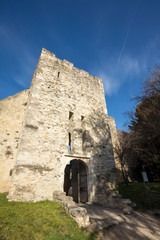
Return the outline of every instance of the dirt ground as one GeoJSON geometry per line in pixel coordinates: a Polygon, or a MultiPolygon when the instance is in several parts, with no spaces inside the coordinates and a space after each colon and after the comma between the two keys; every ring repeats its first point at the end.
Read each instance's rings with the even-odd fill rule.
{"type": "Polygon", "coordinates": [[[109,227],[108,230],[99,233],[98,238],[100,240],[149,240],[160,240],[160,219],[154,217],[153,215],[149,214],[136,212],[132,215],[128,216],[125,216],[125,218],[124,222],[114,226],[109,227]]]}
{"type": "Polygon", "coordinates": [[[98,237],[99,240],[160,240],[160,218],[153,216],[153,214],[149,213],[144,213],[135,211],[130,215],[124,215],[121,210],[119,210],[112,208],[107,208],[97,205],[85,205],[80,207],[85,207],[87,211],[90,218],[90,222],[91,222],[90,226],[87,228],[92,232],[97,231],[99,232],[98,237]]]}

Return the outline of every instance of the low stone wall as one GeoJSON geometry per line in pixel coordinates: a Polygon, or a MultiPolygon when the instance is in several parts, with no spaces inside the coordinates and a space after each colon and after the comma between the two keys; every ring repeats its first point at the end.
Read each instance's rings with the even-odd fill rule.
{"type": "Polygon", "coordinates": [[[73,201],[72,197],[68,196],[63,192],[58,191],[54,191],[53,194],[53,201],[55,201],[61,205],[64,206],[66,213],[70,214],[70,215],[77,223],[79,227],[84,227],[84,228],[88,227],[90,223],[89,220],[89,215],[88,217],[86,209],[80,207],[73,201]]]}

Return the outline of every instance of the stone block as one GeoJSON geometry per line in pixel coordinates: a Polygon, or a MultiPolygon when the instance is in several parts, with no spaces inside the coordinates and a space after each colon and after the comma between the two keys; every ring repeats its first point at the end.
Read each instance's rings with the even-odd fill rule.
{"type": "Polygon", "coordinates": [[[132,214],[133,210],[133,208],[132,208],[128,206],[129,207],[127,207],[123,209],[123,213],[128,215],[132,214]]]}
{"type": "Polygon", "coordinates": [[[131,205],[132,201],[129,199],[124,199],[122,200],[123,204],[130,205],[131,205]]]}

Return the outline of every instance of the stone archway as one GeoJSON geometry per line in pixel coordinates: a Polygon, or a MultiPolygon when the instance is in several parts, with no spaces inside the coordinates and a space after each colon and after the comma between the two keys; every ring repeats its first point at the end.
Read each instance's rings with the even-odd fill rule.
{"type": "Polygon", "coordinates": [[[79,160],[72,160],[66,165],[65,169],[64,178],[64,193],[65,191],[67,196],[72,196],[74,201],[78,203],[86,203],[88,200],[88,192],[87,173],[87,167],[85,163],[83,161],[79,160]]]}

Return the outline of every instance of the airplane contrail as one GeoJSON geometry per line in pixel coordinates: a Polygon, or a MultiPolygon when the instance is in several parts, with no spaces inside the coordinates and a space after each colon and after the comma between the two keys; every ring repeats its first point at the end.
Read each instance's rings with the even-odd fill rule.
{"type": "Polygon", "coordinates": [[[138,10],[138,5],[136,10],[135,8],[134,14],[133,12],[133,17],[132,17],[128,28],[124,39],[120,53],[118,58],[115,70],[116,73],[118,67],[121,60],[122,55],[125,48],[129,33],[131,26],[132,25],[135,18],[135,16],[138,10]]]}
{"type": "Polygon", "coordinates": [[[116,66],[116,68],[115,70],[116,72],[119,65],[123,52],[125,48],[126,44],[130,29],[131,25],[130,23],[130,27],[129,25],[127,32],[125,36],[125,38],[123,42],[122,46],[118,59],[116,66]]]}

